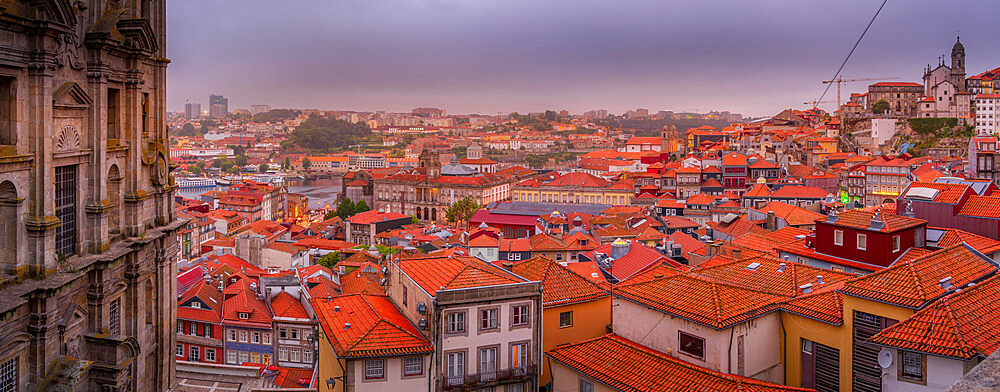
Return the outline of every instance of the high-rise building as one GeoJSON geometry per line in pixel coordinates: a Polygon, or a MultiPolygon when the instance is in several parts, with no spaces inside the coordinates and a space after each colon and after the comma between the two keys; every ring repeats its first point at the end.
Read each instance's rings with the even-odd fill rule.
{"type": "Polygon", "coordinates": [[[0,170],[0,374],[0,390],[165,391],[174,386],[177,230],[184,223],[176,218],[173,200],[176,187],[171,180],[165,107],[166,87],[165,0],[118,2],[85,0],[44,2],[16,2],[14,6],[0,6],[0,29],[6,33],[0,49],[0,170]]]}
{"type": "Polygon", "coordinates": [[[190,120],[191,119],[196,119],[201,117],[201,105],[198,103],[191,103],[189,102],[185,104],[185,118],[190,120]]]}
{"type": "Polygon", "coordinates": [[[209,100],[209,116],[212,118],[223,118],[227,117],[229,113],[228,106],[228,99],[223,96],[219,95],[210,95],[209,100]]]}
{"type": "Polygon", "coordinates": [[[250,105],[250,114],[255,115],[268,112],[272,110],[270,105],[260,104],[250,105]]]}

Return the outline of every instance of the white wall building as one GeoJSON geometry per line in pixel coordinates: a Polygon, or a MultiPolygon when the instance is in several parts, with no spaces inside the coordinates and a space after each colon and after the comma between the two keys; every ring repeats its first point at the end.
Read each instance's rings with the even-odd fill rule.
{"type": "Polygon", "coordinates": [[[975,113],[974,117],[976,134],[997,134],[1000,129],[1000,94],[980,94],[976,96],[974,104],[975,108],[975,113]]]}

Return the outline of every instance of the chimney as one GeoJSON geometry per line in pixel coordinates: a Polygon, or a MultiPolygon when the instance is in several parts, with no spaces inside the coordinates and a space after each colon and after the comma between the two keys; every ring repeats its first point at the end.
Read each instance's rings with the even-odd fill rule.
{"type": "Polygon", "coordinates": [[[504,269],[512,272],[513,265],[514,264],[508,261],[506,261],[502,263],[503,270],[504,269]]]}
{"type": "Polygon", "coordinates": [[[740,260],[741,258],[741,250],[740,248],[730,247],[730,250],[734,260],[740,260]]]}
{"type": "Polygon", "coordinates": [[[824,283],[822,279],[822,275],[817,275],[816,285],[823,285],[824,283]]]}
{"type": "Polygon", "coordinates": [[[813,288],[812,290],[813,285],[811,283],[807,283],[807,284],[802,285],[799,287],[802,293],[805,294],[812,292],[813,288]]]}
{"type": "Polygon", "coordinates": [[[710,259],[711,258],[717,256],[720,252],[721,247],[723,242],[719,241],[712,241],[706,248],[706,257],[710,259]]]}
{"type": "Polygon", "coordinates": [[[767,211],[766,223],[765,224],[765,229],[772,231],[776,230],[776,216],[774,212],[775,211],[767,211]]]}
{"type": "Polygon", "coordinates": [[[612,242],[611,250],[609,256],[611,259],[616,260],[624,256],[629,252],[630,248],[629,243],[624,240],[620,238],[612,242]]]}
{"type": "Polygon", "coordinates": [[[333,310],[334,312],[338,312],[340,311],[340,307],[339,305],[335,305],[333,310]]]}
{"type": "Polygon", "coordinates": [[[946,277],[939,280],[938,285],[943,289],[947,291],[955,288],[951,282],[952,278],[951,276],[948,277],[946,277]]]}
{"type": "Polygon", "coordinates": [[[350,323],[346,323],[345,322],[344,327],[345,330],[350,328],[351,326],[351,324],[350,323]]]}
{"type": "Polygon", "coordinates": [[[777,271],[778,272],[784,272],[786,267],[786,263],[782,262],[783,263],[780,263],[778,268],[777,271]]]}

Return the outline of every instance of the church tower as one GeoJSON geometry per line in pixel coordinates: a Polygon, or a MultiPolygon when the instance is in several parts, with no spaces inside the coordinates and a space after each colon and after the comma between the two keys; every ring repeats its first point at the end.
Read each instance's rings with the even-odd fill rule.
{"type": "Polygon", "coordinates": [[[418,158],[419,167],[424,168],[425,170],[425,174],[429,177],[438,177],[440,174],[441,166],[439,154],[430,151],[424,148],[418,158]]]}
{"type": "Polygon", "coordinates": [[[966,74],[965,69],[965,49],[957,36],[956,38],[956,42],[953,47],[951,55],[952,62],[951,65],[951,79],[953,83],[959,91],[966,91],[966,87],[965,78],[966,74]]]}

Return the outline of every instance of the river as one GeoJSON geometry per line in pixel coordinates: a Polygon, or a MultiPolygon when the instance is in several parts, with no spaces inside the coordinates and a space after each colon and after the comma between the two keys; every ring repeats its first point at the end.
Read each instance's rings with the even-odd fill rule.
{"type": "MultiPolygon", "coordinates": [[[[342,186],[342,178],[337,175],[329,179],[299,180],[301,179],[291,180],[286,183],[290,193],[301,193],[306,195],[309,200],[309,209],[315,209],[323,207],[329,204],[332,205],[338,196],[342,186]]],[[[199,195],[214,190],[225,191],[229,186],[214,186],[216,187],[192,188],[187,188],[179,189],[177,194],[184,197],[197,200],[199,195]]]]}

